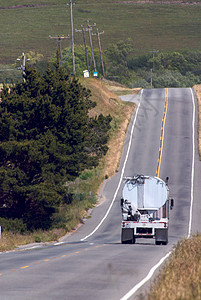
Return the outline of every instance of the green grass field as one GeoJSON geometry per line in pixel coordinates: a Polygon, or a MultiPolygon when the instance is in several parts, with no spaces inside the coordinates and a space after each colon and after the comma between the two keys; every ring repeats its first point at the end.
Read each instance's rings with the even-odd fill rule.
{"type": "MultiPolygon", "coordinates": [[[[92,25],[95,21],[99,30],[105,32],[101,37],[103,50],[110,44],[131,37],[136,53],[145,53],[154,49],[163,50],[177,50],[186,49],[201,50],[201,2],[180,4],[161,4],[152,2],[151,4],[137,4],[132,1],[109,0],[105,1],[87,0],[89,1],[77,0],[73,9],[74,17],[74,28],[80,29],[80,25],[86,25],[89,18],[92,25]]],[[[22,52],[27,52],[32,50],[41,53],[47,58],[51,56],[56,52],[57,46],[57,41],[49,39],[49,35],[56,36],[64,34],[67,35],[71,33],[70,24],[70,13],[69,8],[66,4],[69,0],[62,0],[58,1],[54,0],[22,0],[16,1],[12,0],[1,0],[0,7],[0,25],[1,29],[0,34],[0,63],[7,64],[14,63],[16,58],[20,56],[22,52]]],[[[75,44],[82,43],[82,35],[79,33],[75,33],[75,44]]],[[[70,40],[67,39],[62,42],[62,48],[70,46],[70,40]]],[[[95,48],[98,46],[95,35],[93,38],[95,48]]]]}

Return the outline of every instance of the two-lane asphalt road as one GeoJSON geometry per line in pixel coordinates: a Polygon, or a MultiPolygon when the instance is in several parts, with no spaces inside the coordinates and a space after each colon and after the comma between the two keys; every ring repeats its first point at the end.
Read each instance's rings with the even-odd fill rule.
{"type": "MultiPolygon", "coordinates": [[[[29,299],[76,299],[99,300],[108,299],[112,300],[133,298],[149,285],[141,285],[151,269],[170,252],[174,244],[180,239],[188,236],[189,232],[195,232],[199,231],[201,221],[199,217],[200,209],[198,193],[200,188],[200,165],[194,141],[194,130],[196,126],[194,120],[194,97],[191,89],[153,89],[142,91],[140,98],[140,103],[132,118],[128,130],[119,169],[116,175],[104,183],[101,194],[105,201],[93,210],[92,215],[78,231],[65,239],[63,243],[49,246],[36,248],[31,250],[10,252],[0,254],[0,299],[18,300],[29,299]],[[122,186],[122,177],[137,174],[156,175],[157,169],[162,180],[169,176],[170,197],[175,199],[175,205],[170,217],[169,244],[165,246],[156,246],[154,240],[138,239],[135,245],[120,244],[121,226],[121,217],[120,202],[122,186]],[[192,184],[194,184],[194,198],[192,192],[192,184]],[[161,168],[158,168],[159,159],[161,168]]],[[[131,95],[129,101],[134,97],[131,95]]]]}

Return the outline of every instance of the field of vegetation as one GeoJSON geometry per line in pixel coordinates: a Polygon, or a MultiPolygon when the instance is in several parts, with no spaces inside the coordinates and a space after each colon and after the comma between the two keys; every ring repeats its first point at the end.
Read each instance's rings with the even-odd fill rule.
{"type": "MultiPolygon", "coordinates": [[[[92,0],[88,1],[82,0],[77,0],[76,4],[73,8],[74,18],[74,28],[79,29],[81,25],[87,25],[87,19],[92,25],[95,21],[100,32],[105,31],[101,37],[103,50],[107,49],[110,44],[131,38],[134,48],[134,52],[138,54],[146,53],[155,49],[162,51],[191,50],[201,50],[201,2],[199,1],[150,1],[129,1],[111,0],[100,1],[92,0]]],[[[70,34],[70,16],[69,7],[65,4],[69,2],[65,0],[58,1],[54,0],[21,0],[17,1],[2,0],[0,5],[1,17],[0,23],[1,27],[0,38],[0,63],[14,63],[16,58],[20,56],[22,52],[36,51],[44,55],[45,58],[49,58],[54,54],[57,47],[56,40],[49,40],[49,35],[56,36],[70,34]]],[[[82,34],[76,32],[75,37],[75,44],[82,44],[82,34]]],[[[70,46],[70,40],[67,39],[61,42],[63,48],[70,46]]],[[[94,36],[94,46],[98,47],[94,36]]]]}
{"type": "MultiPolygon", "coordinates": [[[[92,29],[94,33],[98,27],[99,32],[105,31],[101,38],[107,79],[118,81],[132,88],[137,87],[148,88],[152,86],[156,88],[165,87],[183,87],[198,84],[201,80],[201,72],[200,68],[201,60],[201,17],[201,1],[145,1],[98,1],[93,0],[89,1],[78,0],[73,8],[74,20],[74,29],[81,29],[80,25],[87,26],[87,19],[92,24],[96,23],[98,25],[92,29]]],[[[40,71],[44,71],[47,61],[55,62],[58,43],[55,39],[49,39],[49,35],[56,37],[60,35],[66,35],[71,34],[69,5],[63,0],[59,1],[51,0],[38,1],[34,0],[25,1],[21,0],[17,2],[5,0],[0,5],[1,16],[0,49],[0,82],[8,82],[21,80],[21,71],[17,69],[21,64],[15,60],[24,52],[30,60],[29,64],[36,64],[40,71]]],[[[83,71],[86,67],[82,33],[75,32],[75,50],[76,76],[83,76],[83,71]]],[[[68,73],[72,73],[71,39],[63,39],[62,44],[62,51],[63,67],[68,73]]],[[[102,75],[97,38],[94,34],[93,39],[94,52],[99,76],[102,75]]],[[[86,39],[90,64],[90,72],[93,73],[93,67],[88,34],[86,31],[86,39]]]]}

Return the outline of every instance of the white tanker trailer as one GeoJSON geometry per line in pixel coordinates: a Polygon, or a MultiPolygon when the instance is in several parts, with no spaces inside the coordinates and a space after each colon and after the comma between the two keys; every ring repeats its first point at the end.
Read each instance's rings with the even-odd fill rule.
{"type": "Polygon", "coordinates": [[[166,245],[168,242],[168,230],[169,210],[173,208],[174,200],[169,198],[169,190],[167,185],[168,177],[166,178],[166,182],[157,177],[152,176],[137,175],[137,176],[124,178],[125,184],[123,190],[123,196],[121,200],[122,218],[122,222],[121,243],[130,243],[134,244],[137,238],[155,238],[155,244],[162,244],[166,245]]]}

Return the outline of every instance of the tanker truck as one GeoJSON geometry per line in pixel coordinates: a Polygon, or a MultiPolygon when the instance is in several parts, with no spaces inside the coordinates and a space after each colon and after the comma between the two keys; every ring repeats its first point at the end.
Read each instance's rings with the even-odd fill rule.
{"type": "Polygon", "coordinates": [[[168,176],[165,181],[157,177],[153,176],[136,175],[132,177],[123,177],[124,184],[121,202],[122,219],[121,228],[121,242],[124,244],[134,244],[137,238],[155,238],[155,244],[157,245],[161,244],[166,245],[168,242],[168,222],[170,209],[172,209],[174,205],[174,199],[169,199],[168,176]]]}

